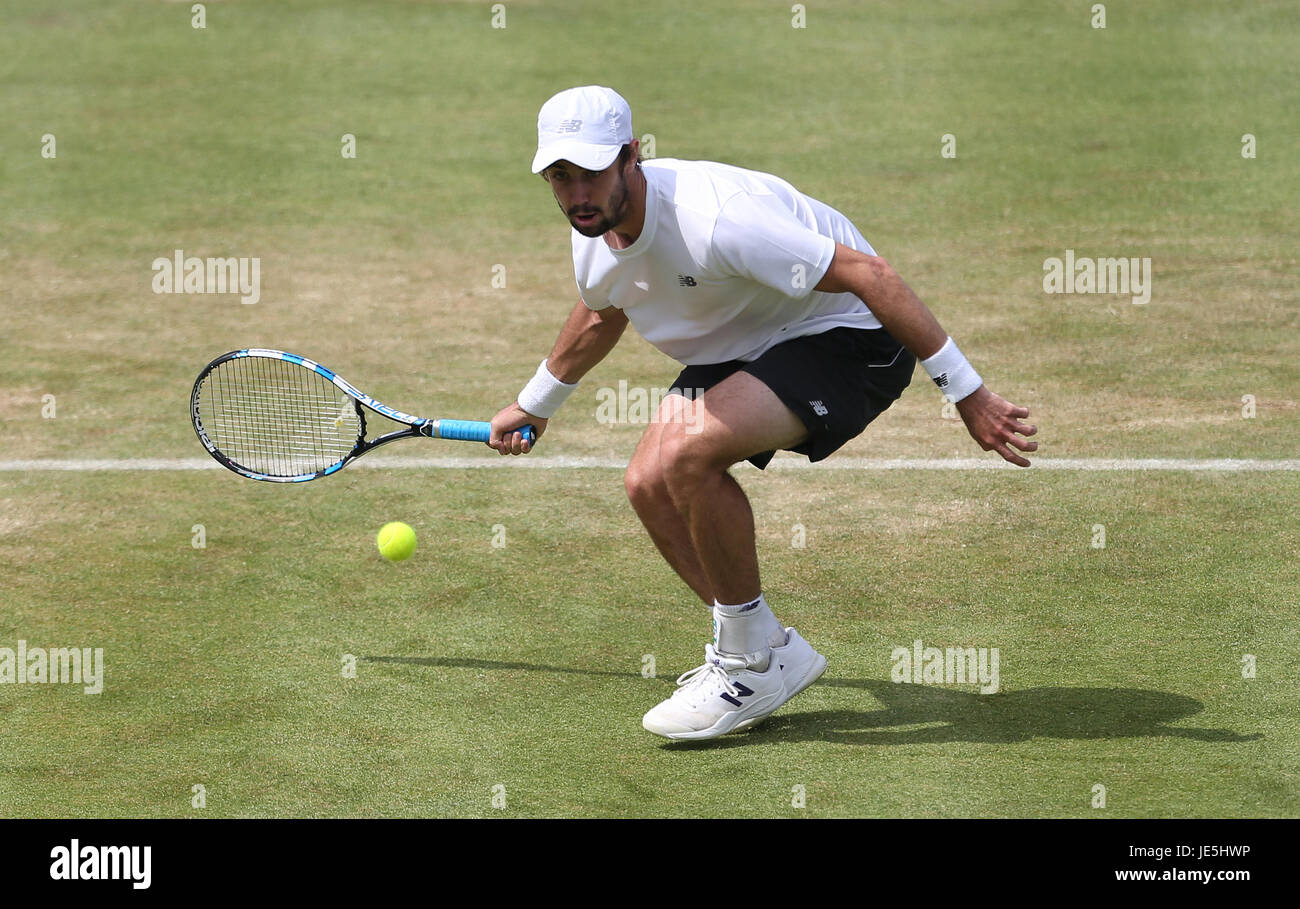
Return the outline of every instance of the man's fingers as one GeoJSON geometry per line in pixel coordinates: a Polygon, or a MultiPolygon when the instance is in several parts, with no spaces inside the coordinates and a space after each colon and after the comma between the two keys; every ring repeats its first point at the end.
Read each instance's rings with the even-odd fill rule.
{"type": "Polygon", "coordinates": [[[1009,450],[1004,444],[999,446],[995,446],[995,450],[1007,461],[1021,467],[1029,467],[1031,462],[1009,450]]]}
{"type": "Polygon", "coordinates": [[[503,455],[511,454],[516,455],[530,453],[532,445],[524,437],[521,431],[516,429],[503,432],[500,442],[499,453],[503,455]]]}
{"type": "Polygon", "coordinates": [[[1029,408],[1014,405],[995,395],[986,403],[974,402],[981,405],[963,413],[972,435],[985,451],[994,450],[1007,461],[1017,466],[1028,467],[1030,462],[1012,450],[1011,446],[1026,452],[1038,451],[1038,443],[1024,438],[1037,434],[1038,427],[1021,421],[1029,416],[1029,408]]]}
{"type": "Polygon", "coordinates": [[[519,452],[514,450],[517,446],[515,439],[516,433],[510,429],[501,434],[500,438],[494,442],[490,441],[489,445],[499,452],[498,453],[503,456],[519,452]]]}

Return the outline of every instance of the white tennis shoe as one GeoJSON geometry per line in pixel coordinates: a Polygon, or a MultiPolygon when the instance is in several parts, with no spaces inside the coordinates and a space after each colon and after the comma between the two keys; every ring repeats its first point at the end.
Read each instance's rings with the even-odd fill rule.
{"type": "Polygon", "coordinates": [[[749,725],[768,715],[788,699],[779,660],[772,659],[764,673],[748,668],[744,658],[719,655],[712,644],[706,644],[706,663],[678,677],[678,688],[671,697],[652,708],[643,718],[643,726],[647,731],[675,740],[709,739],[732,731],[742,724],[749,725]]]}
{"type": "Polygon", "coordinates": [[[765,713],[740,722],[732,731],[738,731],[749,728],[761,721],[785,703],[810,685],[824,673],[827,662],[825,656],[816,651],[793,627],[787,627],[785,645],[771,648],[771,662],[777,666],[782,675],[785,691],[784,698],[765,713]]]}

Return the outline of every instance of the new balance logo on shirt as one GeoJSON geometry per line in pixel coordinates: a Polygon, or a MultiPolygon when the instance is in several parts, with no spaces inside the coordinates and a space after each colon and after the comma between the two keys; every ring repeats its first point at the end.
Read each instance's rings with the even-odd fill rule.
{"type": "Polygon", "coordinates": [[[697,280],[692,276],[678,274],[679,285],[684,287],[688,286],[693,287],[697,286],[697,280]]]}
{"type": "Polygon", "coordinates": [[[819,416],[826,416],[829,412],[821,400],[809,402],[813,409],[815,414],[819,416]]]}

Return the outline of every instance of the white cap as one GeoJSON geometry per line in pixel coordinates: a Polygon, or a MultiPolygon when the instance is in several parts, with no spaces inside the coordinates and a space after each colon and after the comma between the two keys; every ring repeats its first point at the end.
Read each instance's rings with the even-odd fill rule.
{"type": "Polygon", "coordinates": [[[602,171],[615,160],[622,146],[630,143],[633,137],[630,108],[626,100],[610,88],[598,86],[584,86],[565,90],[553,96],[542,106],[538,116],[538,149],[532,163],[532,173],[538,173],[559,160],[567,160],[587,170],[602,171]]]}

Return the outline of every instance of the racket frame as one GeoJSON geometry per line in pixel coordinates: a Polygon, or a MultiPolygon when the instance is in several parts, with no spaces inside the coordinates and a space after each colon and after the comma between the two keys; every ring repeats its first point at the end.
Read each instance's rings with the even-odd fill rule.
{"type": "MultiPolygon", "coordinates": [[[[477,438],[485,424],[454,420],[432,420],[419,417],[391,408],[358,389],[333,371],[306,357],[274,349],[249,348],[229,352],[215,359],[204,368],[196,379],[192,389],[190,407],[191,422],[201,443],[211,456],[223,466],[246,478],[279,483],[295,483],[308,481],[333,474],[361,455],[379,446],[399,439],[419,437],[482,441],[487,438],[477,438]],[[250,357],[280,360],[295,364],[313,371],[327,380],[351,398],[360,422],[358,442],[343,458],[321,470],[292,476],[274,476],[250,469],[230,458],[213,443],[204,426],[200,412],[200,390],[205,379],[219,366],[229,361],[250,357]],[[406,424],[408,428],[393,431],[369,440],[365,439],[366,418],[364,407],[395,422],[406,424]],[[466,432],[469,426],[475,427],[472,435],[466,432]],[[444,423],[449,434],[444,435],[444,423]]],[[[536,440],[533,432],[525,432],[531,441],[536,440]]],[[[521,431],[532,430],[525,426],[521,431]]]]}

